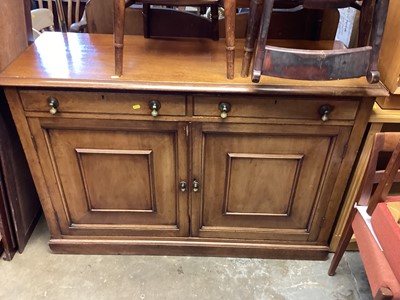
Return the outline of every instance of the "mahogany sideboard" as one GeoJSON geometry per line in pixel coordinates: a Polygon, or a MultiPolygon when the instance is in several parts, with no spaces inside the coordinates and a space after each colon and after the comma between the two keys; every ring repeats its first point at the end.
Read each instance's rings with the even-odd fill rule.
{"type": "MultiPolygon", "coordinates": [[[[387,96],[387,91],[380,83],[371,85],[363,78],[328,82],[308,82],[266,77],[257,85],[236,75],[234,81],[225,79],[225,43],[199,39],[178,40],[153,39],[131,36],[125,36],[125,76],[115,78],[112,35],[45,33],[0,75],[0,83],[4,88],[30,167],[50,231],[50,248],[57,253],[143,254],[197,255],[323,259],[329,251],[328,244],[346,185],[376,96],[387,96]]],[[[236,57],[236,64],[240,65],[241,57],[236,57]]]]}

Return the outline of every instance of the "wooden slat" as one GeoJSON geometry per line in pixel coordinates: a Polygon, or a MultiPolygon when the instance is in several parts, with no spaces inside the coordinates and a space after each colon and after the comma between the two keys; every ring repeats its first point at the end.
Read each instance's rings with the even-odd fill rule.
{"type": "Polygon", "coordinates": [[[80,2],[81,2],[80,0],[76,0],[75,5],[75,22],[79,22],[80,20],[80,2]]]}
{"type": "Polygon", "coordinates": [[[67,23],[68,29],[72,23],[72,14],[73,2],[72,0],[68,0],[67,17],[67,23]]]}
{"type": "Polygon", "coordinates": [[[50,0],[47,0],[48,8],[50,11],[53,11],[53,3],[52,2],[54,1],[50,0]]]}

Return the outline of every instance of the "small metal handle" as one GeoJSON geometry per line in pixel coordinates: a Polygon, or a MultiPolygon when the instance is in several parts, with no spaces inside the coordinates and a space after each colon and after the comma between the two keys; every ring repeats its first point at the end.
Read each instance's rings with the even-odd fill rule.
{"type": "Polygon", "coordinates": [[[322,105],[320,108],[319,112],[321,116],[321,120],[324,122],[328,121],[329,120],[328,116],[333,109],[334,108],[330,105],[326,104],[327,105],[322,105]]]}
{"type": "Polygon", "coordinates": [[[55,98],[54,97],[50,97],[46,100],[48,101],[48,105],[50,106],[50,110],[48,111],[53,115],[55,115],[57,113],[57,109],[59,105],[59,101],[55,98]]]}
{"type": "Polygon", "coordinates": [[[187,183],[185,181],[181,181],[179,184],[179,187],[181,192],[185,192],[187,187],[187,183]]]}
{"type": "Polygon", "coordinates": [[[231,109],[231,104],[227,102],[223,102],[219,103],[218,107],[221,113],[220,116],[223,120],[224,119],[228,117],[228,113],[231,109]]]}
{"type": "Polygon", "coordinates": [[[199,187],[200,187],[199,183],[195,178],[193,181],[193,192],[197,192],[199,191],[199,187]]]}
{"type": "Polygon", "coordinates": [[[149,102],[149,107],[151,110],[151,115],[154,117],[158,116],[160,108],[161,108],[161,103],[157,100],[153,100],[149,102]]]}

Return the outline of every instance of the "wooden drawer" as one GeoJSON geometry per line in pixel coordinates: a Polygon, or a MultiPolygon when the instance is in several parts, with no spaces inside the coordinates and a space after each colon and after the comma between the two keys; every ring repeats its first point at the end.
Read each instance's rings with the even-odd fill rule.
{"type": "Polygon", "coordinates": [[[251,118],[304,119],[321,120],[320,110],[321,106],[329,104],[333,109],[329,115],[329,120],[354,120],[359,106],[359,101],[350,99],[341,101],[334,98],[300,98],[268,97],[258,97],[212,96],[200,95],[195,97],[194,102],[194,110],[193,114],[196,116],[210,116],[219,117],[221,112],[219,110],[219,103],[224,102],[231,104],[231,110],[228,114],[229,118],[234,117],[251,118]]]}
{"type": "Polygon", "coordinates": [[[126,92],[113,93],[107,92],[103,93],[99,92],[52,91],[48,90],[43,91],[35,90],[20,90],[19,92],[22,102],[25,111],[34,112],[47,112],[51,109],[48,103],[48,97],[53,97],[57,99],[59,103],[57,110],[60,113],[95,113],[118,114],[147,115],[151,116],[151,111],[149,107],[149,102],[153,100],[159,101],[161,105],[159,112],[160,116],[164,115],[169,116],[184,116],[186,113],[186,103],[184,95],[172,94],[132,93],[126,92]]]}

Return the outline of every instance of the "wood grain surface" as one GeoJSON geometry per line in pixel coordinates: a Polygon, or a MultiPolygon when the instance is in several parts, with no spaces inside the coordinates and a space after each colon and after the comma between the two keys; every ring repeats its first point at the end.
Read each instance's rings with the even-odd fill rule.
{"type": "MultiPolygon", "coordinates": [[[[145,39],[139,36],[125,36],[124,61],[124,75],[118,78],[114,78],[114,51],[112,35],[64,33],[45,33],[38,40],[0,75],[0,85],[10,86],[90,88],[198,92],[250,93],[255,94],[312,94],[342,96],[385,96],[389,94],[382,84],[368,84],[365,78],[329,81],[309,81],[291,80],[264,76],[259,84],[253,84],[250,78],[241,78],[239,74],[241,68],[236,68],[235,80],[226,80],[225,67],[225,40],[213,41],[206,39],[145,39]]],[[[299,47],[305,47],[321,49],[331,48],[332,43],[321,41],[306,45],[300,42],[299,47]]],[[[237,43],[237,48],[242,49],[244,40],[239,39],[237,43]]],[[[237,54],[235,64],[239,66],[241,62],[241,55],[237,54]]]]}

